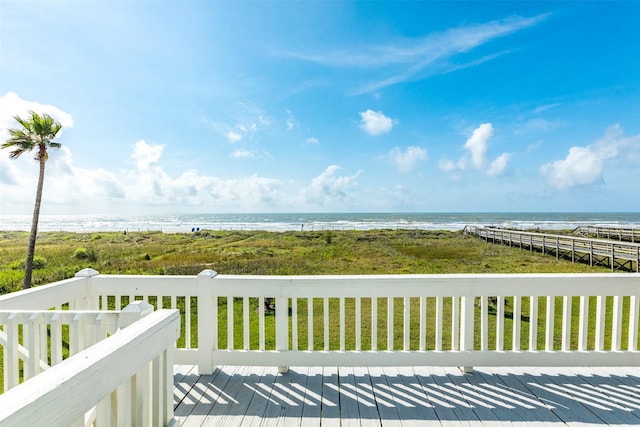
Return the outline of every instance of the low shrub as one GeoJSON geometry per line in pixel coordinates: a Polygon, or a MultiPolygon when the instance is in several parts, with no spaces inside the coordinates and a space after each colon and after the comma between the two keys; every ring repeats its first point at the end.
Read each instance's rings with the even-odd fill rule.
{"type": "Polygon", "coordinates": [[[87,248],[81,247],[83,248],[77,248],[74,253],[72,257],[78,259],[90,261],[94,262],[97,261],[97,255],[96,251],[92,248],[87,248]]]}
{"type": "Polygon", "coordinates": [[[47,263],[47,259],[44,257],[36,255],[33,260],[33,269],[41,269],[45,267],[47,263]]]}

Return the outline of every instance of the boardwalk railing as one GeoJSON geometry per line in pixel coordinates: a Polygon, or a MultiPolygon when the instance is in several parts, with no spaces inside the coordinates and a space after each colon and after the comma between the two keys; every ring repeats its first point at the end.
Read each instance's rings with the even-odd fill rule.
{"type": "Polygon", "coordinates": [[[49,303],[87,304],[87,309],[106,309],[127,304],[134,300],[144,300],[158,308],[174,308],[180,311],[183,328],[173,357],[176,363],[198,364],[202,375],[219,365],[304,366],[399,366],[422,365],[458,366],[637,366],[640,362],[639,335],[640,274],[607,274],[407,275],[332,276],[247,276],[219,275],[207,269],[196,276],[134,276],[102,275],[87,269],[71,280],[0,297],[0,310],[5,304],[16,306],[28,305],[29,299],[47,304],[34,294],[40,289],[52,298],[49,303]]]}
{"type": "Polygon", "coordinates": [[[165,310],[153,312],[153,307],[144,301],[133,302],[120,311],[70,310],[69,307],[86,300],[78,285],[83,279],[79,277],[52,285],[0,297],[0,370],[2,374],[2,384],[0,398],[0,425],[7,426],[91,425],[146,426],[170,425],[174,424],[172,394],[173,378],[173,346],[179,334],[180,316],[178,310],[165,310]],[[60,304],[56,310],[4,308],[22,307],[31,301],[36,305],[55,288],[63,298],[68,298],[70,288],[78,292],[77,297],[60,304]]]}
{"type": "Polygon", "coordinates": [[[580,236],[613,239],[621,241],[640,242],[640,228],[626,227],[615,227],[593,226],[580,226],[573,230],[573,234],[580,236]]]}
{"type": "Polygon", "coordinates": [[[602,265],[610,267],[612,271],[619,269],[623,269],[640,272],[640,243],[626,242],[542,233],[521,231],[489,227],[469,226],[465,227],[464,232],[481,238],[488,242],[518,247],[522,249],[526,249],[555,255],[557,259],[564,258],[569,259],[573,262],[585,262],[592,266],[597,265],[602,265]]]}

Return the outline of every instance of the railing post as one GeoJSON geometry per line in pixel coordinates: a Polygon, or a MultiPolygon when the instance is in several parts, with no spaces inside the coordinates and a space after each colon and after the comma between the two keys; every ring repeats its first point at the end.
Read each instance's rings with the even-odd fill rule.
{"type": "Polygon", "coordinates": [[[132,324],[143,317],[144,317],[153,312],[153,306],[145,301],[138,300],[131,303],[121,310],[119,318],[118,325],[119,329],[122,329],[132,324]]]}
{"type": "MultiPolygon", "coordinates": [[[[461,329],[461,351],[466,352],[472,352],[474,349],[474,310],[475,312],[474,303],[474,296],[464,296],[460,298],[462,307],[460,323],[461,329]]],[[[464,366],[460,368],[463,373],[473,373],[473,366],[464,366]]]]}
{"type": "MultiPolygon", "coordinates": [[[[276,297],[276,350],[280,352],[284,352],[288,351],[289,344],[288,339],[289,335],[288,330],[288,315],[289,309],[288,298],[280,297],[276,297]]],[[[289,368],[288,366],[278,366],[278,372],[282,374],[287,373],[289,368]]],[[[327,317],[327,312],[323,314],[327,317]]]]}
{"type": "Polygon", "coordinates": [[[197,300],[198,310],[198,367],[200,375],[205,375],[212,374],[214,370],[213,351],[217,349],[217,333],[218,329],[217,314],[217,297],[214,302],[211,279],[217,277],[217,273],[213,270],[207,269],[199,273],[197,277],[198,285],[197,300]]]}
{"type": "Polygon", "coordinates": [[[82,277],[86,278],[87,284],[87,291],[83,297],[79,300],[76,300],[74,309],[98,310],[98,302],[97,297],[92,299],[89,283],[90,283],[90,278],[96,276],[100,274],[97,270],[90,268],[86,268],[77,272],[74,277],[82,277]]]}

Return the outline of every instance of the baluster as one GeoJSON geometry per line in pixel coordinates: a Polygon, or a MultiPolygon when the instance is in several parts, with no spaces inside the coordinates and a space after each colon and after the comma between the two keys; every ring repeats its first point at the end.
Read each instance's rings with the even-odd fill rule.
{"type": "Polygon", "coordinates": [[[612,333],[612,341],[611,350],[619,351],[621,348],[622,319],[623,303],[623,298],[617,295],[613,297],[613,310],[612,333]]]}
{"type": "Polygon", "coordinates": [[[244,350],[250,350],[250,335],[249,312],[250,310],[249,297],[244,296],[243,299],[243,346],[244,350]]]}
{"type": "Polygon", "coordinates": [[[327,351],[329,350],[329,300],[327,297],[323,298],[323,305],[324,335],[324,350],[327,351]]]}
{"type": "Polygon", "coordinates": [[[578,347],[578,351],[586,351],[587,349],[588,330],[589,310],[589,296],[580,296],[579,328],[578,347]]]}
{"type": "Polygon", "coordinates": [[[314,348],[314,339],[313,326],[314,322],[313,309],[313,298],[309,297],[307,300],[307,318],[308,338],[308,342],[307,347],[308,351],[312,351],[314,348]]]}
{"type": "Polygon", "coordinates": [[[426,297],[420,297],[420,332],[419,351],[426,351],[426,339],[427,307],[427,301],[426,297]]]}
{"type": "Polygon", "coordinates": [[[297,305],[298,298],[293,297],[291,302],[292,306],[291,325],[292,330],[291,331],[292,342],[291,346],[293,351],[298,351],[298,303],[297,305]]]}
{"type": "Polygon", "coordinates": [[[435,351],[442,351],[442,339],[443,317],[443,297],[436,297],[436,316],[435,351]]]}
{"type": "Polygon", "coordinates": [[[404,333],[404,351],[410,351],[410,297],[404,297],[404,319],[403,323],[404,333]]]}
{"type": "Polygon", "coordinates": [[[23,332],[26,336],[25,341],[29,350],[29,357],[28,361],[25,365],[24,381],[36,375],[40,372],[40,326],[39,315],[34,313],[30,315],[29,319],[23,326],[23,332]]]}
{"type": "Polygon", "coordinates": [[[394,297],[388,297],[387,300],[387,350],[390,351],[394,350],[394,297]]]}
{"type": "Polygon", "coordinates": [[[640,298],[633,294],[630,298],[630,302],[629,309],[630,307],[629,320],[628,347],[628,350],[633,351],[638,351],[638,320],[640,308],[640,298]]]}
{"type": "Polygon", "coordinates": [[[356,339],[355,350],[357,351],[361,351],[361,297],[356,297],[355,300],[355,341],[356,339]]]}
{"type": "Polygon", "coordinates": [[[345,351],[345,298],[340,296],[339,301],[339,314],[340,336],[340,351],[345,351]]]}
{"type": "Polygon", "coordinates": [[[265,316],[264,297],[259,297],[259,350],[264,351],[265,349],[265,316]]]}
{"type": "Polygon", "coordinates": [[[570,351],[571,329],[571,323],[572,301],[572,297],[568,296],[563,296],[563,309],[562,332],[562,351],[570,351]]]}
{"type": "Polygon", "coordinates": [[[7,343],[4,349],[4,391],[8,390],[13,387],[17,386],[19,382],[19,354],[18,350],[19,346],[19,321],[16,313],[10,313],[6,321],[4,331],[7,336],[7,343]]]}
{"type": "Polygon", "coordinates": [[[522,301],[520,296],[513,296],[513,321],[512,323],[513,327],[512,350],[515,351],[519,351],[521,348],[520,344],[521,338],[521,324],[522,326],[521,317],[521,305],[522,301]]]}
{"type": "Polygon", "coordinates": [[[459,297],[451,297],[452,308],[451,329],[452,327],[451,340],[451,347],[452,351],[459,351],[459,335],[460,325],[459,323],[460,317],[459,313],[460,309],[460,302],[459,297]]]}
{"type": "Polygon", "coordinates": [[[234,302],[233,297],[227,295],[227,348],[233,351],[234,347],[234,302]]]}
{"type": "Polygon", "coordinates": [[[498,296],[496,304],[497,304],[496,311],[496,351],[504,351],[504,337],[505,333],[504,316],[504,296],[498,296]]]}
{"type": "Polygon", "coordinates": [[[555,300],[555,296],[547,296],[546,313],[546,337],[545,348],[548,352],[553,350],[554,331],[555,300]]]}
{"type": "Polygon", "coordinates": [[[371,351],[377,351],[377,323],[378,306],[377,297],[371,297],[371,323],[372,321],[371,330],[371,351]]]}
{"type": "Polygon", "coordinates": [[[600,351],[604,350],[605,321],[606,309],[606,296],[597,296],[596,311],[595,351],[600,351]]]}
{"type": "Polygon", "coordinates": [[[480,297],[480,307],[481,315],[480,313],[481,331],[481,351],[488,351],[488,328],[489,330],[488,321],[488,296],[484,295],[480,297]]]}
{"type": "Polygon", "coordinates": [[[530,296],[529,299],[529,351],[536,351],[538,348],[538,296],[530,296]]]}
{"type": "Polygon", "coordinates": [[[185,335],[185,349],[191,349],[191,296],[185,296],[184,301],[184,307],[185,329],[184,333],[185,335]]]}

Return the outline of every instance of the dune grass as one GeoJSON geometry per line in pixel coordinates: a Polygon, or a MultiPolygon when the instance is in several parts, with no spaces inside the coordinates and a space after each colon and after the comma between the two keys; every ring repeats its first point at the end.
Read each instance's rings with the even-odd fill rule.
{"type": "MultiPolygon", "coordinates": [[[[196,274],[204,269],[213,269],[222,274],[394,274],[417,273],[498,273],[589,272],[608,270],[556,259],[552,257],[508,247],[490,244],[458,232],[411,230],[376,230],[372,231],[318,231],[296,232],[232,231],[203,231],[195,233],[129,232],[106,232],[86,233],[48,232],[39,234],[35,255],[41,258],[41,266],[34,271],[34,286],[71,277],[82,268],[91,267],[105,274],[196,274]]],[[[0,294],[19,289],[28,237],[27,232],[0,232],[0,294]]]]}

